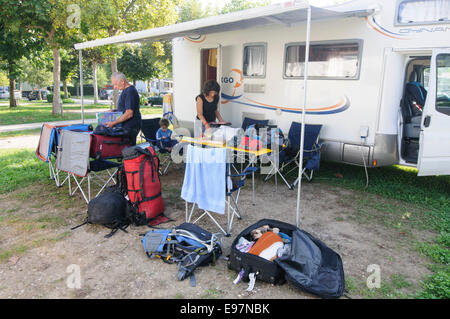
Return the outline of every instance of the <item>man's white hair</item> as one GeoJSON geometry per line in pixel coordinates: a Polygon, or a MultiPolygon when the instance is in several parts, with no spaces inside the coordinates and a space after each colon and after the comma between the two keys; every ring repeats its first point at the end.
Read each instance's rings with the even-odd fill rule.
{"type": "Polygon", "coordinates": [[[116,79],[118,81],[122,80],[127,81],[126,76],[121,72],[113,72],[112,74],[112,78],[116,79]]]}

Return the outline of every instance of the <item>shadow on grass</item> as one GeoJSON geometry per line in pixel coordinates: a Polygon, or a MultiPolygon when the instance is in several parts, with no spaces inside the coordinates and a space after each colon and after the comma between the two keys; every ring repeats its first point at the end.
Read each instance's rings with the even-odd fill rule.
{"type": "Polygon", "coordinates": [[[368,192],[380,195],[384,197],[407,201],[413,203],[426,205],[436,209],[450,210],[450,176],[437,176],[417,177],[417,169],[401,166],[393,166],[368,169],[369,181],[369,187],[365,189],[366,178],[364,168],[350,165],[327,162],[323,162],[315,177],[316,181],[324,181],[331,184],[368,192]]]}

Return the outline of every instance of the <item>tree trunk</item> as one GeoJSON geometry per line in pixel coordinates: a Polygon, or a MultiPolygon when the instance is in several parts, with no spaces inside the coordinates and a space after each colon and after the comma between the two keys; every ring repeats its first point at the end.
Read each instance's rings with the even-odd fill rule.
{"type": "Polygon", "coordinates": [[[42,99],[42,95],[40,87],[38,90],[38,98],[40,102],[42,99]]]}
{"type": "MultiPolygon", "coordinates": [[[[117,109],[117,105],[119,96],[118,91],[119,90],[115,89],[113,91],[113,97],[114,109],[117,109]]],[[[117,58],[115,55],[112,59],[111,64],[112,73],[117,72],[117,58]]]]}
{"type": "Polygon", "coordinates": [[[15,90],[15,81],[14,79],[10,77],[9,80],[9,84],[10,102],[10,108],[13,108],[17,106],[17,102],[16,101],[14,92],[15,90]]]}
{"type": "Polygon", "coordinates": [[[70,98],[69,97],[69,95],[67,83],[67,79],[63,79],[62,83],[63,81],[64,97],[66,99],[70,98]]]}
{"type": "Polygon", "coordinates": [[[97,63],[95,62],[94,61],[92,65],[93,71],[93,80],[94,98],[94,104],[98,104],[98,99],[99,99],[98,95],[98,91],[97,74],[97,63]]]}
{"type": "Polygon", "coordinates": [[[23,83],[21,79],[19,79],[19,85],[20,97],[22,97],[22,95],[23,83]]]}
{"type": "Polygon", "coordinates": [[[62,106],[60,94],[60,53],[59,49],[57,47],[53,47],[52,49],[53,53],[53,98],[52,111],[52,115],[63,115],[63,111],[62,106]]]}

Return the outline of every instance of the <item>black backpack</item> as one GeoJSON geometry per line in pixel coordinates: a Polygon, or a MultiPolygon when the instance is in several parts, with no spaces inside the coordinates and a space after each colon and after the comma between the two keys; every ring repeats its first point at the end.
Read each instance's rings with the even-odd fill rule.
{"type": "Polygon", "coordinates": [[[119,229],[127,233],[126,229],[133,221],[134,210],[125,198],[116,187],[111,187],[106,189],[104,193],[91,200],[88,205],[87,217],[84,223],[73,228],[72,230],[76,229],[86,224],[93,224],[102,225],[108,228],[112,229],[111,233],[105,236],[105,238],[109,238],[115,234],[119,229]]]}

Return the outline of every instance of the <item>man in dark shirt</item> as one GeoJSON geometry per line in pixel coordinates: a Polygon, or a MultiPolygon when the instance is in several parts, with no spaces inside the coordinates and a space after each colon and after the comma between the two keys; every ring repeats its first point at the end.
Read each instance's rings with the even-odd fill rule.
{"type": "Polygon", "coordinates": [[[136,138],[141,128],[140,98],[136,88],[127,81],[125,75],[119,71],[112,74],[111,79],[115,89],[122,90],[118,103],[118,111],[123,113],[121,117],[112,122],[105,123],[106,126],[113,127],[119,124],[128,131],[131,141],[131,145],[136,145],[136,138]]]}

